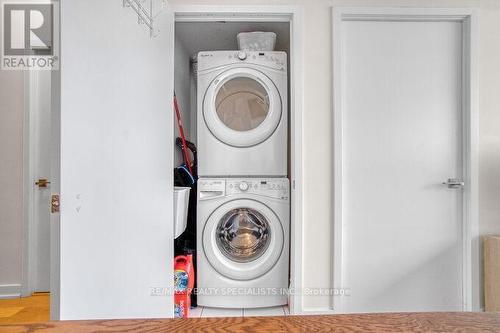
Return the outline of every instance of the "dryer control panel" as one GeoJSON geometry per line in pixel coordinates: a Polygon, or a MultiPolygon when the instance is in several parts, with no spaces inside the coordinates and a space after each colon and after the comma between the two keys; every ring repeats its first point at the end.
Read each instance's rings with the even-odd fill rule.
{"type": "Polygon", "coordinates": [[[277,178],[263,179],[246,178],[242,179],[235,178],[233,179],[200,179],[198,182],[199,198],[204,199],[225,196],[249,194],[284,200],[289,200],[289,180],[285,178],[275,179],[277,178]]]}
{"type": "Polygon", "coordinates": [[[198,53],[198,71],[200,72],[223,66],[234,65],[240,65],[248,64],[256,66],[262,66],[286,73],[287,69],[287,55],[285,52],[275,51],[203,51],[198,53]]]}

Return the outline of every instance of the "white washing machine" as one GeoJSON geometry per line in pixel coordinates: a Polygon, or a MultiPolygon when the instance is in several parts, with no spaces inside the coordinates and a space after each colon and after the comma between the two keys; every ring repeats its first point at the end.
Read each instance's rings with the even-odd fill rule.
{"type": "Polygon", "coordinates": [[[289,272],[289,182],[287,178],[271,179],[200,179],[198,185],[198,196],[197,271],[198,305],[225,308],[252,308],[278,306],[288,303],[287,293],[289,272]]]}
{"type": "Polygon", "coordinates": [[[287,175],[288,118],[287,103],[287,55],[283,52],[267,52],[215,51],[213,52],[199,52],[198,57],[198,95],[197,138],[199,165],[198,173],[200,177],[254,176],[267,177],[282,177],[287,175]]]}

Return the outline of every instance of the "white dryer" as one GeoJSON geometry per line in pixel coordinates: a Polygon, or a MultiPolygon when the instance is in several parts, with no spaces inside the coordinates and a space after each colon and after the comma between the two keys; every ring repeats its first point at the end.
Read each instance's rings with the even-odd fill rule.
{"type": "Polygon", "coordinates": [[[198,114],[197,118],[198,128],[197,141],[199,158],[198,173],[200,177],[268,176],[277,177],[287,176],[288,127],[287,96],[287,55],[283,52],[267,52],[216,51],[212,52],[199,52],[198,57],[198,114]]]}
{"type": "Polygon", "coordinates": [[[198,184],[197,253],[197,271],[198,305],[225,308],[252,308],[276,306],[287,304],[287,297],[289,269],[289,182],[287,178],[273,179],[236,179],[200,179],[198,184]]]}

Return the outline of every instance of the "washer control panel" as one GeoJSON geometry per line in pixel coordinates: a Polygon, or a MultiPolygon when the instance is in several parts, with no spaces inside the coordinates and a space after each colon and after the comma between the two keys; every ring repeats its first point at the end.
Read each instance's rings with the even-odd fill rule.
{"type": "Polygon", "coordinates": [[[284,200],[289,200],[289,183],[288,179],[232,179],[230,180],[226,180],[226,195],[249,194],[274,198],[284,200]]]}
{"type": "Polygon", "coordinates": [[[222,179],[200,179],[198,183],[198,186],[200,191],[214,192],[224,192],[225,190],[226,185],[226,181],[222,179]]]}
{"type": "Polygon", "coordinates": [[[289,180],[285,178],[255,179],[250,178],[240,179],[235,178],[233,179],[200,179],[198,183],[199,199],[207,199],[225,196],[248,194],[284,200],[289,200],[289,180]]]}

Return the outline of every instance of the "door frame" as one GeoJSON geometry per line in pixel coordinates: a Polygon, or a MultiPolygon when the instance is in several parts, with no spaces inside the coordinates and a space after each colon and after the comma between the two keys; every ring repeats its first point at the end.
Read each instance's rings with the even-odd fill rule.
{"type": "Polygon", "coordinates": [[[29,297],[34,291],[35,280],[37,272],[36,249],[36,230],[34,210],[35,208],[34,185],[34,181],[37,169],[35,152],[37,148],[37,143],[34,138],[34,134],[38,126],[37,119],[34,115],[36,105],[33,102],[38,93],[38,71],[26,71],[24,74],[24,89],[23,132],[23,196],[22,200],[23,214],[23,230],[22,265],[21,297],[29,297]]]}
{"type": "MultiPolygon", "coordinates": [[[[344,287],[342,241],[342,205],[343,145],[342,140],[343,123],[344,61],[343,22],[350,21],[405,21],[440,22],[451,21],[463,23],[463,79],[462,83],[463,129],[463,140],[462,145],[464,177],[465,185],[463,200],[463,221],[462,225],[463,237],[462,271],[463,276],[462,297],[462,307],[464,311],[479,311],[481,306],[480,279],[480,245],[478,225],[478,76],[477,62],[478,28],[478,17],[477,10],[473,8],[410,8],[338,7],[332,9],[332,32],[333,40],[332,44],[333,66],[333,151],[333,200],[334,214],[331,238],[333,252],[332,261],[332,284],[335,289],[341,292],[344,287]]],[[[333,296],[331,300],[332,309],[339,313],[343,313],[342,302],[338,297],[333,296]]]]}
{"type": "Polygon", "coordinates": [[[186,5],[172,5],[170,9],[175,22],[208,22],[223,21],[240,22],[244,21],[259,22],[290,22],[290,90],[290,108],[291,178],[291,203],[290,270],[291,281],[290,290],[296,291],[289,296],[289,303],[290,313],[298,315],[304,313],[303,298],[299,291],[303,289],[303,191],[302,152],[303,95],[299,93],[293,93],[303,91],[304,83],[302,64],[303,58],[303,48],[302,39],[303,33],[302,12],[299,6],[213,6],[186,5]]]}

